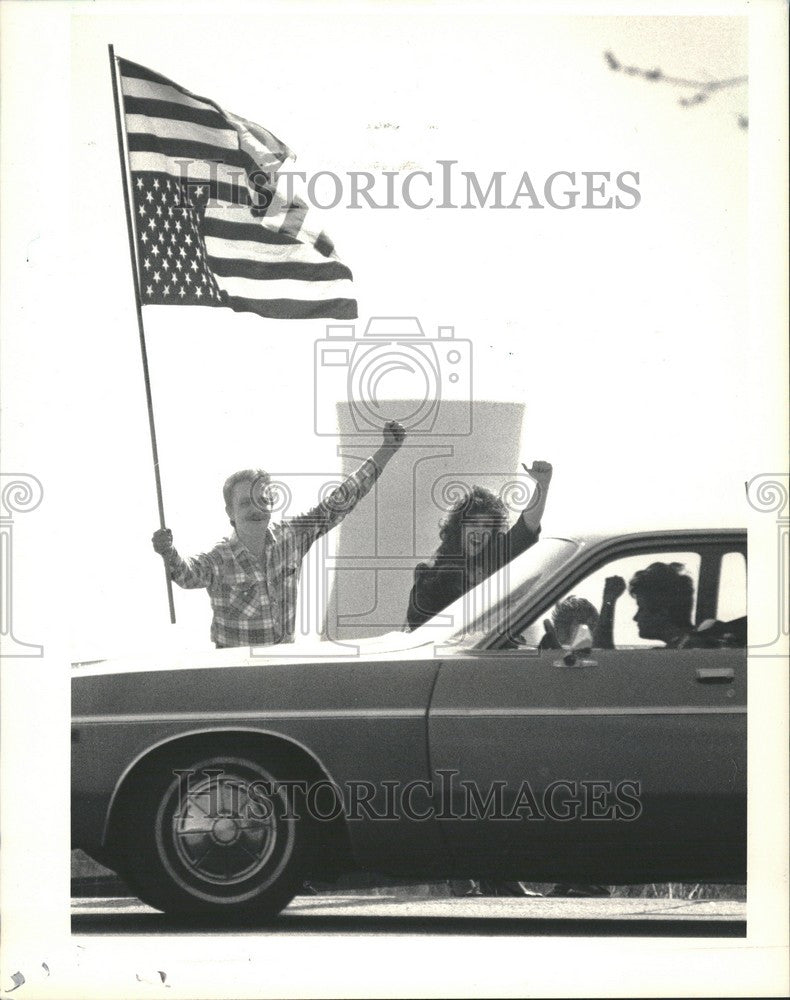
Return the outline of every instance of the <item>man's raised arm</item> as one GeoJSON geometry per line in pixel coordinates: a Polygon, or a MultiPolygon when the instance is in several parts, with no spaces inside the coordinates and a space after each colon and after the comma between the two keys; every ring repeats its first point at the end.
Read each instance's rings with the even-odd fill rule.
{"type": "Polygon", "coordinates": [[[310,544],[341,522],[344,518],[371,489],[383,470],[401,446],[405,438],[405,431],[401,424],[391,419],[384,426],[382,445],[356,470],[315,507],[306,513],[289,520],[292,527],[299,529],[310,544]]]}

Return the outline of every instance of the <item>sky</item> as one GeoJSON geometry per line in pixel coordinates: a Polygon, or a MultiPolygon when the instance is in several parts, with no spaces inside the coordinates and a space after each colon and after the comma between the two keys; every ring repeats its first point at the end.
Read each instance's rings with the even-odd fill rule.
{"type": "MultiPolygon", "coordinates": [[[[3,770],[4,798],[30,804],[32,787],[47,789],[47,824],[30,824],[28,810],[4,810],[3,896],[37,931],[6,936],[38,961],[44,925],[66,935],[68,700],[68,663],[73,659],[206,646],[209,615],[206,594],[176,592],[177,626],[168,623],[162,567],[149,546],[157,516],[106,45],[273,131],[298,154],[298,167],[308,171],[431,169],[444,158],[485,178],[495,171],[540,182],[553,171],[639,171],[641,202],[633,211],[327,210],[319,218],[354,274],[361,324],[373,315],[418,315],[428,335],[445,325],[471,344],[479,428],[455,453],[463,472],[497,477],[536,457],[552,461],[556,471],[543,527],[547,534],[586,529],[621,531],[659,526],[746,525],[750,528],[750,626],[770,628],[776,604],[776,518],[747,506],[744,482],[786,468],[786,200],[786,79],[784,6],[765,0],[749,4],[643,5],[561,6],[463,3],[315,4],[3,3],[2,17],[2,241],[0,245],[3,469],[37,477],[44,497],[35,511],[14,515],[4,570],[14,636],[44,646],[44,656],[4,661],[2,746],[25,765],[3,770]],[[623,64],[701,79],[750,75],[749,89],[733,88],[692,109],[678,106],[682,91],[607,68],[607,49],[623,64]],[[749,132],[737,125],[748,110],[749,132]]],[[[314,344],[325,336],[324,322],[276,323],[223,310],[149,308],[145,320],[167,521],[185,552],[210,548],[228,529],[219,490],[236,467],[263,466],[275,474],[338,473],[337,441],[314,433],[314,344]]],[[[707,993],[713,967],[727,978],[720,991],[775,990],[761,949],[728,950],[707,947],[686,955],[684,993],[707,993]]],[[[658,994],[673,961],[644,962],[639,952],[579,940],[577,967],[617,975],[602,993],[643,986],[645,967],[658,994]]],[[[750,934],[783,949],[782,924],[752,901],[782,885],[758,836],[750,852],[750,934]]],[[[759,760],[785,759],[786,731],[762,722],[750,745],[751,808],[769,808],[776,788],[759,760]]],[[[763,721],[786,699],[786,672],[773,678],[768,659],[750,679],[750,709],[763,721]]],[[[567,955],[548,942],[532,958],[526,945],[517,963],[537,978],[566,969],[567,955]]],[[[429,985],[444,944],[431,941],[431,960],[402,966],[429,985]]],[[[386,472],[395,495],[409,476],[406,452],[386,472]]],[[[492,990],[512,967],[500,956],[486,965],[492,990]]],[[[420,526],[423,557],[429,553],[436,513],[420,526]]]]}
{"type": "MultiPolygon", "coordinates": [[[[248,13],[250,31],[226,30],[202,12],[188,18],[142,5],[106,13],[76,7],[71,26],[69,147],[72,197],[67,207],[78,314],[55,320],[70,342],[64,417],[85,478],[101,469],[100,483],[79,494],[70,516],[78,534],[97,534],[104,544],[74,567],[70,628],[76,655],[102,655],[132,643],[205,643],[208,609],[204,594],[178,594],[179,626],[162,621],[161,569],[148,548],[157,520],[109,77],[107,46],[275,132],[297,153],[297,168],[336,172],[429,169],[450,158],[486,183],[493,171],[505,171],[504,191],[512,191],[525,170],[539,189],[553,171],[637,171],[641,201],[634,210],[351,210],[342,206],[317,213],[355,277],[361,327],[372,315],[417,315],[430,338],[444,324],[472,345],[474,401],[518,402],[524,407],[520,446],[500,454],[495,439],[474,439],[474,452],[493,473],[542,457],[557,469],[543,530],[620,529],[679,524],[740,524],[751,437],[742,374],[747,358],[747,133],[736,124],[749,105],[745,86],[723,91],[706,106],[683,110],[676,89],[608,70],[603,54],[610,49],[622,63],[701,80],[744,75],[749,71],[745,18],[539,17],[511,7],[506,18],[461,5],[449,16],[443,6],[312,8],[307,18],[273,6],[264,19],[248,13]],[[106,548],[118,569],[106,586],[106,548]],[[211,59],[200,58],[211,30],[211,59]]],[[[334,440],[313,433],[313,344],[324,337],[324,321],[273,321],[223,310],[146,307],[144,311],[166,516],[183,552],[206,551],[227,531],[220,485],[235,467],[263,467],[279,475],[339,469],[334,440]]]]}

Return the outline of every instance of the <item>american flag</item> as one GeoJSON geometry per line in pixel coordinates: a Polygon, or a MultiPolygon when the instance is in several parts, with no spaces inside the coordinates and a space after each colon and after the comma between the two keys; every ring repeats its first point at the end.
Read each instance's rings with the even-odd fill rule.
{"type": "Polygon", "coordinates": [[[348,268],[338,260],[327,234],[311,230],[306,203],[290,190],[293,179],[279,173],[293,162],[294,155],[281,141],[260,126],[221,109],[214,101],[196,96],[165,77],[125,59],[118,59],[131,184],[131,210],[134,217],[142,304],[219,305],[278,319],[330,318],[351,320],[358,315],[348,268]]]}

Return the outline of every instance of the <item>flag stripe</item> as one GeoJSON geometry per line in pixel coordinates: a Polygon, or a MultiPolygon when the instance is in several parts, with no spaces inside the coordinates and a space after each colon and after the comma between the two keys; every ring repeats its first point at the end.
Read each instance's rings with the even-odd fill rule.
{"type": "Polygon", "coordinates": [[[349,297],[354,292],[349,280],[306,282],[299,280],[275,280],[263,281],[242,277],[222,277],[217,275],[217,285],[230,296],[252,300],[259,300],[269,298],[301,298],[315,302],[324,299],[340,297],[349,297]]]}
{"type": "Polygon", "coordinates": [[[124,100],[124,110],[127,116],[135,114],[148,117],[176,121],[191,122],[213,128],[227,128],[228,122],[220,113],[212,109],[192,107],[167,101],[127,96],[124,100]]]}
{"type": "Polygon", "coordinates": [[[189,95],[175,85],[156,84],[142,80],[123,77],[121,89],[124,97],[128,96],[170,102],[194,108],[208,110],[218,110],[214,104],[189,95]]]}
{"type": "Polygon", "coordinates": [[[316,238],[314,245],[315,248],[323,257],[334,256],[334,244],[325,232],[321,231],[316,238]]]}
{"type": "Polygon", "coordinates": [[[132,133],[128,135],[128,147],[130,152],[145,152],[158,153],[169,157],[197,161],[221,161],[225,164],[239,167],[245,170],[249,167],[256,172],[260,170],[247,154],[238,149],[233,150],[223,149],[207,143],[176,139],[165,139],[149,134],[132,133]]]}
{"type": "MultiPolygon", "coordinates": [[[[322,255],[315,247],[295,241],[290,237],[282,237],[282,242],[278,243],[268,240],[259,242],[241,239],[229,240],[209,236],[204,227],[204,236],[207,253],[211,256],[228,260],[243,259],[265,263],[288,262],[321,263],[326,261],[326,255],[322,255]]],[[[271,234],[277,236],[282,234],[271,234]]]]}
{"type": "Polygon", "coordinates": [[[208,127],[191,122],[186,122],[165,118],[157,118],[127,113],[126,117],[127,131],[132,134],[156,136],[161,139],[170,139],[182,141],[197,141],[224,149],[239,150],[238,136],[235,131],[208,127]]]}
{"type": "MultiPolygon", "coordinates": [[[[310,262],[287,261],[262,263],[260,260],[232,259],[217,257],[209,253],[208,262],[215,275],[224,278],[242,278],[265,282],[289,280],[325,283],[353,279],[350,270],[344,265],[336,261],[310,262]]],[[[269,294],[265,289],[261,289],[262,294],[269,294]]],[[[225,282],[220,282],[221,287],[226,287],[225,282]]]]}
{"type": "Polygon", "coordinates": [[[203,227],[204,235],[231,241],[254,242],[267,245],[307,246],[289,235],[268,229],[256,222],[236,221],[232,216],[238,216],[240,221],[246,214],[233,205],[215,205],[207,207],[203,227]]]}
{"type": "Polygon", "coordinates": [[[356,301],[352,299],[342,298],[313,302],[309,302],[298,299],[283,299],[251,300],[243,298],[228,299],[227,305],[235,311],[255,313],[265,318],[282,319],[310,319],[319,318],[342,319],[356,319],[358,314],[356,301]]]}
{"type": "MultiPolygon", "coordinates": [[[[294,199],[292,205],[286,209],[284,221],[279,227],[281,231],[295,237],[302,233],[306,221],[307,213],[307,206],[298,199],[294,199]]],[[[276,194],[271,206],[274,208],[277,203],[277,196],[276,194]]],[[[312,243],[318,234],[310,234],[312,243]]],[[[272,226],[276,224],[276,215],[271,221],[272,226]]]]}
{"type": "Polygon", "coordinates": [[[124,77],[134,78],[144,80],[155,83],[161,83],[178,88],[185,93],[190,93],[169,79],[141,65],[127,59],[119,57],[118,62],[121,72],[124,77]]]}

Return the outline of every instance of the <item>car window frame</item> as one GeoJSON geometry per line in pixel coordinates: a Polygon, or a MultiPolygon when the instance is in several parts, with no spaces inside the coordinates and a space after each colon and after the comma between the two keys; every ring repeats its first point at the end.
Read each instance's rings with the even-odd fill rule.
{"type": "Polygon", "coordinates": [[[715,612],[717,604],[723,554],[732,551],[740,552],[748,564],[746,530],[741,528],[715,532],[690,530],[679,532],[642,533],[605,539],[580,548],[576,558],[560,572],[545,591],[534,594],[525,606],[509,614],[505,629],[495,629],[476,644],[473,649],[517,653],[522,649],[513,649],[513,637],[520,634],[542,616],[546,615],[555,604],[583,579],[617,558],[634,555],[659,555],[672,551],[694,552],[700,556],[700,568],[698,584],[706,573],[705,598],[701,601],[698,592],[695,626],[713,615],[705,613],[713,593],[712,606],[715,612]]]}

